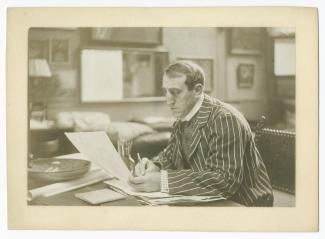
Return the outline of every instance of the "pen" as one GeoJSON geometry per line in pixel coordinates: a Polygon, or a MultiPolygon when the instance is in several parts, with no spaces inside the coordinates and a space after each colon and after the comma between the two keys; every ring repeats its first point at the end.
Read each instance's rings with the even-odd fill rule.
{"type": "MultiPolygon", "coordinates": [[[[141,158],[139,153],[137,153],[138,160],[139,162],[137,163],[142,164],[142,160],[143,162],[142,158],[141,158]]],[[[144,175],[145,174],[145,170],[144,172],[141,172],[141,175],[144,175]]],[[[140,166],[140,168],[141,168],[141,167],[140,166]]]]}
{"type": "Polygon", "coordinates": [[[135,168],[136,164],[132,158],[132,171],[131,172],[133,177],[137,176],[136,175],[135,172],[135,168]]]}
{"type": "Polygon", "coordinates": [[[142,160],[139,153],[137,153],[137,155],[139,163],[143,162],[142,161],[142,160]]]}

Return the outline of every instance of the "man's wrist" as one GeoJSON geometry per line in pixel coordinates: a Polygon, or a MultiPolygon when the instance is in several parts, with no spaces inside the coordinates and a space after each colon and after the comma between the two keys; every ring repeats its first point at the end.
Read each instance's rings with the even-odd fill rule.
{"type": "Polygon", "coordinates": [[[161,187],[161,192],[165,193],[169,193],[168,180],[168,172],[166,170],[162,170],[160,171],[161,175],[161,177],[160,184],[161,182],[160,189],[161,187]]]}

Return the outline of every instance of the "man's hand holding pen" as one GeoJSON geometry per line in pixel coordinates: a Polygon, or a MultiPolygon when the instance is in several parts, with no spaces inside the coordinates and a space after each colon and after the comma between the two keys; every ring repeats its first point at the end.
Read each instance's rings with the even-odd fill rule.
{"type": "Polygon", "coordinates": [[[145,158],[147,157],[141,158],[139,154],[137,154],[138,158],[138,162],[134,167],[132,174],[137,177],[139,176],[143,176],[148,173],[153,172],[159,172],[160,170],[154,163],[147,158],[145,158]]]}
{"type": "Polygon", "coordinates": [[[160,169],[153,162],[146,158],[141,158],[139,154],[138,155],[138,162],[134,167],[129,178],[129,184],[138,191],[151,192],[156,191],[160,191],[160,169]]]}

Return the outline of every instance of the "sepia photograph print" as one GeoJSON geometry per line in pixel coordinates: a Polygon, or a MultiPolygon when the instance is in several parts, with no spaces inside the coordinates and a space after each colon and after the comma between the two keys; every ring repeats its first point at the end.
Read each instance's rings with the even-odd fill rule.
{"type": "MultiPolygon", "coordinates": [[[[40,223],[40,217],[31,221],[27,218],[12,224],[22,228],[125,229],[176,230],[170,222],[158,227],[154,218],[141,225],[132,223],[132,219],[123,222],[123,216],[133,218],[147,216],[153,212],[164,211],[161,215],[167,217],[175,212],[176,217],[210,212],[251,216],[255,222],[267,216],[280,221],[283,214],[300,215],[301,197],[296,191],[305,194],[301,166],[307,158],[297,158],[297,132],[308,125],[315,127],[312,120],[298,127],[297,112],[301,112],[298,87],[303,80],[297,71],[298,48],[296,35],[307,29],[296,22],[283,22],[279,24],[265,24],[246,23],[241,26],[231,21],[226,24],[219,24],[212,18],[210,24],[195,25],[190,20],[187,25],[167,25],[162,21],[146,26],[141,20],[136,26],[120,25],[107,21],[86,26],[83,22],[57,26],[50,23],[41,25],[33,24],[39,18],[38,11],[30,11],[30,24],[25,29],[26,59],[21,81],[26,85],[25,117],[26,151],[21,163],[25,198],[20,199],[25,213],[36,211],[38,215],[52,217],[55,221],[40,223]],[[84,228],[84,222],[60,224],[60,217],[54,212],[63,208],[72,214],[81,212],[82,219],[100,214],[108,224],[92,222],[84,228]],[[110,221],[115,217],[119,218],[117,224],[110,221]]],[[[315,211],[317,204],[315,198],[309,201],[311,209],[308,218],[312,218],[304,230],[312,230],[317,227],[315,211]]],[[[316,16],[312,10],[301,10],[302,14],[311,23],[315,23],[316,16]]],[[[209,223],[202,230],[234,230],[238,227],[219,227],[209,223]]],[[[316,175],[312,173],[310,196],[317,197],[317,192],[312,190],[317,186],[316,175]]],[[[298,224],[293,222],[277,230],[299,230],[298,224]]],[[[260,222],[246,228],[241,223],[240,230],[257,230],[260,222]]],[[[192,228],[187,223],[179,225],[182,230],[198,230],[199,226],[192,228]]],[[[276,230],[277,225],[262,225],[262,230],[276,230]]],[[[12,11],[10,21],[21,17],[18,11],[12,11]]],[[[317,164],[312,160],[311,172],[317,172],[317,164]]],[[[120,15],[134,12],[130,10],[121,10],[120,15]]],[[[10,219],[14,221],[19,214],[16,210],[15,219],[11,213],[10,219]]],[[[309,80],[315,84],[318,80],[312,76],[309,80]]],[[[96,16],[97,9],[88,16],[96,16]]],[[[52,9],[50,15],[60,11],[52,9]]],[[[72,16],[81,14],[71,11],[72,16]]],[[[282,11],[283,17],[290,13],[282,11]]],[[[143,16],[147,16],[149,11],[144,11],[143,16]]],[[[214,12],[208,12],[208,16],[213,16],[214,12]]],[[[318,32],[312,32],[314,39],[318,32]]],[[[14,53],[8,58],[14,59],[14,53]]]]}
{"type": "MultiPolygon", "coordinates": [[[[28,174],[29,205],[125,205],[246,206],[295,207],[295,28],[252,28],[244,27],[240,29],[211,27],[181,28],[126,28],[110,27],[104,28],[77,28],[73,29],[29,28],[28,44],[32,50],[36,41],[51,41],[50,60],[32,55],[29,59],[29,85],[30,99],[28,174]],[[54,96],[65,90],[74,91],[74,98],[67,99],[69,106],[62,99],[59,108],[54,96]],[[235,33],[234,40],[239,56],[230,51],[223,55],[215,49],[234,47],[227,39],[235,33]],[[239,72],[222,78],[217,70],[224,65],[239,72]],[[52,67],[53,63],[67,62],[70,50],[74,56],[71,66],[52,67]],[[156,104],[155,111],[149,111],[134,103],[143,101],[149,106],[156,104]],[[156,39],[159,34],[161,41],[156,44],[147,46],[147,42],[156,39]],[[197,57],[205,56],[209,59],[178,57],[193,54],[197,57]],[[113,112],[111,105],[121,103],[113,112]],[[225,87],[220,88],[220,81],[225,81],[225,87]],[[255,64],[241,64],[249,60],[254,62],[255,64]],[[102,41],[99,45],[94,36],[102,41]],[[227,91],[223,96],[220,91],[227,91]]],[[[39,45],[38,53],[44,49],[39,45]]]]}

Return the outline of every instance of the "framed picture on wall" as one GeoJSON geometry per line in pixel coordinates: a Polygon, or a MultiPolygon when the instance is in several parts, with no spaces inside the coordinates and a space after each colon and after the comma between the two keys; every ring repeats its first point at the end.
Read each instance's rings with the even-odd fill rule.
{"type": "Polygon", "coordinates": [[[162,42],[162,31],[160,27],[120,27],[99,27],[95,28],[92,28],[90,33],[92,41],[105,42],[109,42],[110,44],[119,45],[152,45],[152,46],[156,45],[160,45],[162,42]]]}
{"type": "Polygon", "coordinates": [[[240,28],[235,28],[229,29],[230,33],[229,39],[230,51],[231,54],[240,55],[260,55],[262,50],[263,36],[263,30],[262,28],[254,27],[246,28],[248,27],[244,27],[240,28]]]}
{"type": "Polygon", "coordinates": [[[292,38],[286,37],[288,38],[281,37],[283,38],[275,38],[274,41],[274,62],[273,60],[274,75],[278,77],[289,77],[294,78],[296,73],[296,47],[295,38],[291,37],[292,38]]]}
{"type": "Polygon", "coordinates": [[[68,65],[71,63],[70,40],[66,38],[54,38],[50,39],[50,64],[55,65],[68,65]]]}
{"type": "Polygon", "coordinates": [[[94,103],[120,101],[135,101],[161,98],[163,95],[161,84],[162,84],[163,71],[168,63],[168,52],[164,51],[155,51],[150,49],[126,48],[106,48],[95,47],[91,48],[85,48],[81,50],[81,103],[94,103]]]}
{"type": "Polygon", "coordinates": [[[36,58],[40,59],[44,59],[48,60],[49,54],[49,41],[47,40],[30,40],[28,46],[28,58],[30,59],[34,59],[36,58]]]}
{"type": "Polygon", "coordinates": [[[239,64],[237,67],[237,88],[251,88],[253,87],[254,79],[254,64],[239,64]]]}
{"type": "Polygon", "coordinates": [[[188,60],[194,62],[200,66],[201,66],[205,74],[205,92],[211,92],[213,89],[214,74],[213,70],[214,60],[211,58],[206,58],[188,57],[178,57],[177,60],[188,60]]]}

